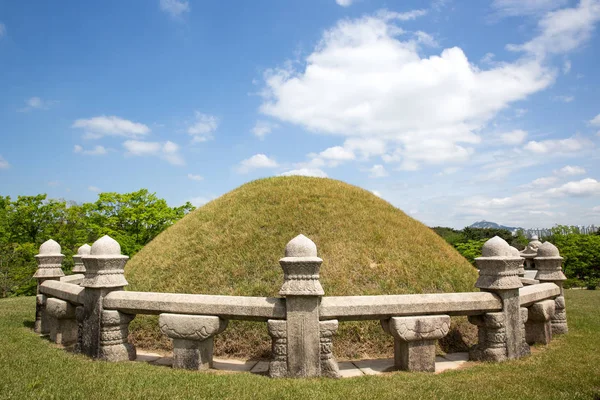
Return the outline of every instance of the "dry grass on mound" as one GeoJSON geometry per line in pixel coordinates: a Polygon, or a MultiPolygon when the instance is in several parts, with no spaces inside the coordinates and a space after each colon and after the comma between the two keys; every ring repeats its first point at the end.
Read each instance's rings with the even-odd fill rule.
{"type": "MultiPolygon", "coordinates": [[[[260,296],[277,296],[283,275],[278,263],[287,242],[301,232],[315,242],[322,260],[321,281],[327,295],[366,295],[473,291],[477,272],[464,258],[430,229],[366,190],[336,180],[304,177],[277,177],[250,182],[194,211],[154,239],[127,264],[126,273],[130,290],[165,292],[260,296]]],[[[344,349],[344,357],[377,355],[390,351],[390,342],[377,323],[342,323],[335,347],[344,349]]],[[[238,356],[261,357],[270,347],[265,324],[233,322],[217,340],[217,351],[238,356]]],[[[133,326],[133,337],[140,343],[151,343],[161,338],[152,319],[138,317],[133,326]]]]}

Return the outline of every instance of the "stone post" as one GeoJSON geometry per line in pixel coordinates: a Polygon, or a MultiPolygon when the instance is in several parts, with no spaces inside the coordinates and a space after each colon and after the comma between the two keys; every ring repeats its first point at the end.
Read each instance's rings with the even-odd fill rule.
{"type": "Polygon", "coordinates": [[[548,345],[552,338],[552,329],[551,320],[555,312],[555,300],[546,300],[533,304],[528,310],[528,319],[526,325],[526,338],[528,344],[540,343],[548,345]]]}
{"type": "Polygon", "coordinates": [[[340,376],[338,364],[333,355],[333,337],[338,330],[339,324],[337,320],[328,320],[319,322],[320,330],[320,349],[321,371],[321,376],[332,378],[339,378],[340,376]]]}
{"type": "Polygon", "coordinates": [[[47,280],[54,280],[58,281],[65,275],[61,268],[62,263],[64,256],[61,252],[61,246],[55,241],[51,239],[42,244],[39,249],[39,254],[35,256],[38,265],[38,269],[33,276],[37,281],[36,312],[36,318],[34,327],[34,331],[38,333],[45,334],[50,333],[50,328],[45,311],[47,297],[39,292],[40,284],[47,280]]]}
{"type": "Polygon", "coordinates": [[[301,234],[286,245],[284,258],[279,260],[284,273],[284,282],[280,290],[279,294],[286,297],[287,368],[287,377],[316,377],[321,375],[319,307],[321,297],[324,292],[319,280],[319,273],[322,260],[318,258],[316,245],[309,239],[301,234]]]}
{"type": "Polygon", "coordinates": [[[521,256],[525,259],[525,269],[530,270],[536,269],[534,262],[534,259],[537,255],[537,249],[543,244],[538,240],[538,236],[534,235],[529,243],[524,250],[520,252],[521,256]]]}
{"type": "Polygon", "coordinates": [[[73,260],[74,264],[72,271],[74,273],[85,273],[85,267],[81,258],[82,256],[86,255],[90,255],[91,250],[91,246],[87,245],[89,244],[85,244],[81,246],[77,249],[77,254],[73,256],[73,260]]]}
{"type": "Polygon", "coordinates": [[[76,307],[66,301],[55,298],[48,298],[46,305],[46,312],[49,318],[50,332],[50,340],[57,344],[66,346],[73,344],[77,341],[78,327],[77,322],[75,319],[75,311],[76,307]]]}
{"type": "Polygon", "coordinates": [[[525,271],[524,266],[525,258],[522,257],[518,249],[514,247],[510,246],[511,254],[514,257],[519,257],[521,261],[520,262],[517,273],[519,277],[524,277],[525,275],[525,271]]]}
{"type": "Polygon", "coordinates": [[[86,272],[80,286],[85,287],[81,326],[82,332],[80,336],[81,343],[76,346],[82,353],[94,358],[98,358],[112,361],[135,360],[135,348],[127,342],[128,325],[134,316],[111,310],[105,311],[103,307],[103,301],[107,294],[113,291],[122,290],[128,283],[124,276],[124,267],[129,257],[122,255],[120,245],[113,239],[105,235],[92,244],[90,254],[81,256],[86,272]]]}
{"type": "Polygon", "coordinates": [[[388,320],[382,320],[381,322],[383,329],[394,337],[394,358],[395,368],[406,371],[435,372],[435,341],[444,337],[448,334],[450,326],[450,317],[447,315],[435,315],[431,316],[403,317],[393,317],[388,320]]]}
{"type": "Polygon", "coordinates": [[[567,318],[564,295],[563,282],[567,279],[562,270],[562,258],[559,253],[558,249],[550,242],[546,242],[538,248],[537,256],[534,260],[538,271],[535,278],[542,283],[549,282],[556,284],[560,289],[560,294],[555,300],[555,313],[551,319],[552,331],[553,334],[564,334],[568,332],[567,318]]]}
{"type": "Polygon", "coordinates": [[[520,308],[521,324],[521,335],[522,339],[521,346],[521,356],[525,356],[531,354],[530,346],[527,342],[526,337],[526,326],[529,317],[528,310],[525,306],[520,308]]]}
{"type": "Polygon", "coordinates": [[[497,236],[484,243],[481,257],[475,259],[480,272],[475,286],[484,291],[491,292],[502,298],[502,312],[485,314],[483,318],[471,317],[470,321],[478,326],[480,342],[471,353],[472,358],[494,361],[501,361],[505,358],[511,359],[518,358],[524,355],[523,348],[524,341],[520,307],[519,290],[522,286],[518,273],[522,259],[514,254],[506,241],[497,236]],[[503,341],[504,355],[499,345],[503,341]],[[487,351],[488,347],[495,350],[487,351]]]}
{"type": "Polygon", "coordinates": [[[163,313],[159,318],[159,325],[162,332],[173,340],[173,368],[193,370],[204,370],[212,367],[213,361],[214,337],[217,334],[222,332],[227,327],[228,321],[215,316],[188,315],[163,313]]]}

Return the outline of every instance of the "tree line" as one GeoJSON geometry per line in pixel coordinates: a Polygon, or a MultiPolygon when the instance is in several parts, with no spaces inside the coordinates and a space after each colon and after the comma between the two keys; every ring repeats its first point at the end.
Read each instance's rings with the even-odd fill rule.
{"type": "MultiPolygon", "coordinates": [[[[563,259],[563,270],[568,279],[565,283],[565,287],[586,287],[594,290],[600,283],[600,231],[593,234],[581,233],[579,227],[558,225],[550,229],[550,235],[542,240],[552,242],[558,249],[563,259]]],[[[489,239],[495,236],[499,236],[505,240],[512,246],[522,251],[529,241],[522,230],[514,234],[505,229],[483,228],[475,228],[467,227],[461,230],[445,227],[434,227],[433,230],[450,244],[475,266],[475,258],[481,256],[481,250],[484,243],[489,239]]]]}
{"type": "Polygon", "coordinates": [[[36,282],[32,277],[37,267],[35,257],[42,242],[52,238],[60,244],[64,255],[63,269],[68,273],[72,268],[72,256],[80,246],[86,243],[90,244],[103,235],[109,235],[120,243],[123,253],[131,257],[161,232],[195,208],[189,202],[179,207],[169,207],[166,201],[145,189],[134,192],[122,194],[112,192],[100,193],[97,201],[90,203],[78,203],[64,200],[48,199],[46,194],[31,196],[18,196],[15,201],[9,196],[0,196],[0,297],[35,294],[36,282]]]}

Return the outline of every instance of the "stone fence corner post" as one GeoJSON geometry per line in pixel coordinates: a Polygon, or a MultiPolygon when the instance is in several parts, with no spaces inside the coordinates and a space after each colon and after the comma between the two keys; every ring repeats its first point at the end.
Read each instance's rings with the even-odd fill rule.
{"type": "Polygon", "coordinates": [[[124,276],[124,267],[129,257],[122,255],[120,245],[113,239],[105,235],[92,244],[89,255],[80,255],[85,267],[85,275],[80,285],[85,288],[84,295],[84,303],[82,310],[78,310],[78,316],[81,320],[78,348],[81,352],[91,357],[111,361],[135,360],[136,355],[135,349],[127,340],[129,323],[133,320],[134,315],[122,313],[117,310],[103,310],[103,299],[112,291],[123,290],[128,283],[124,276]]]}
{"type": "Polygon", "coordinates": [[[538,270],[535,279],[539,280],[541,283],[548,282],[556,284],[560,289],[560,294],[555,300],[555,311],[551,319],[552,334],[564,334],[568,332],[567,318],[564,295],[563,282],[567,279],[562,270],[562,263],[563,259],[560,255],[558,249],[551,242],[544,242],[538,249],[537,256],[533,259],[538,270]]]}
{"type": "Polygon", "coordinates": [[[475,360],[496,361],[518,358],[528,353],[529,348],[525,342],[523,314],[520,305],[519,290],[522,286],[518,273],[523,260],[514,251],[502,238],[496,236],[485,243],[482,249],[482,257],[476,258],[475,260],[480,271],[478,280],[475,285],[483,291],[491,292],[499,296],[502,301],[502,311],[469,317],[469,321],[477,325],[479,329],[479,343],[471,352],[470,357],[475,360]]]}
{"type": "Polygon", "coordinates": [[[77,249],[77,254],[72,256],[74,264],[72,271],[74,273],[85,273],[85,267],[82,260],[82,256],[89,255],[90,255],[91,250],[91,246],[87,245],[89,244],[85,244],[81,246],[77,249]]]}
{"type": "Polygon", "coordinates": [[[51,239],[42,244],[39,249],[39,253],[35,257],[38,264],[38,268],[33,276],[37,280],[36,313],[36,318],[34,327],[34,331],[41,334],[46,334],[50,333],[49,321],[45,312],[46,303],[47,297],[40,293],[40,285],[47,280],[54,280],[58,281],[65,275],[61,268],[62,262],[65,256],[61,252],[61,246],[55,241],[51,239]]]}

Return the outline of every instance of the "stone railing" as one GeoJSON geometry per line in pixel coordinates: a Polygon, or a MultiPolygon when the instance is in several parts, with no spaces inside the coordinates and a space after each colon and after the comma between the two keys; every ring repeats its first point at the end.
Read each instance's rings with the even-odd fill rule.
{"type": "Polygon", "coordinates": [[[96,359],[122,361],[135,359],[135,347],[128,342],[129,324],[137,314],[158,314],[160,330],[173,340],[173,367],[198,370],[212,367],[213,338],[227,328],[228,320],[265,321],[272,341],[272,357],[269,368],[270,377],[339,377],[338,365],[333,355],[333,341],[340,321],[380,320],[383,330],[393,338],[395,366],[398,370],[419,371],[435,371],[435,342],[449,333],[451,315],[464,315],[479,328],[479,341],[470,351],[470,360],[495,361],[518,358],[529,354],[529,344],[550,342],[552,335],[568,332],[562,287],[561,258],[553,245],[546,243],[540,246],[534,259],[538,275],[525,287],[522,282],[524,258],[499,237],[491,238],[482,248],[482,257],[476,259],[480,274],[476,284],[479,292],[400,295],[326,297],[319,279],[321,259],[317,257],[317,246],[302,234],[287,243],[284,257],[279,261],[285,275],[278,297],[255,297],[141,292],[125,291],[124,267],[129,257],[121,255],[119,244],[108,236],[101,237],[91,246],[82,246],[75,257],[75,270],[84,276],[65,277],[60,267],[63,257],[59,244],[51,240],[43,244],[37,257],[39,268],[35,275],[38,285],[35,330],[59,344],[74,344],[76,351],[96,359]]]}

